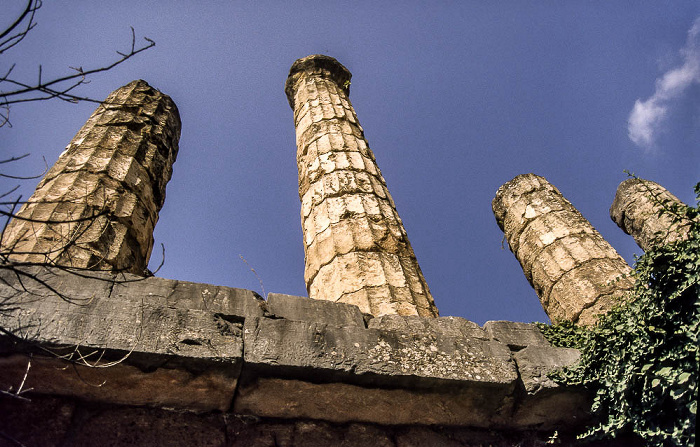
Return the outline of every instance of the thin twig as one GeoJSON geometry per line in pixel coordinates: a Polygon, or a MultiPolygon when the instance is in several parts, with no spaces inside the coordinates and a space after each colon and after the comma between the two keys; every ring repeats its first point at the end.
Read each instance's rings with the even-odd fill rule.
{"type": "Polygon", "coordinates": [[[260,284],[263,296],[264,297],[266,297],[265,291],[262,279],[260,277],[257,273],[254,268],[252,268],[248,262],[243,256],[242,254],[239,254],[240,259],[246,264],[258,280],[260,284]]]}

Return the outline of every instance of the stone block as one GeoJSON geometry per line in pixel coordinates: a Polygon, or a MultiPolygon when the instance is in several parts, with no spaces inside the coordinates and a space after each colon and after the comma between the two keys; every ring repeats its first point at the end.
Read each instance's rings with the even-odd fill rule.
{"type": "Polygon", "coordinates": [[[498,341],[507,345],[511,350],[516,351],[520,350],[529,346],[538,346],[549,347],[550,343],[546,340],[537,327],[533,324],[505,321],[489,321],[484,324],[484,329],[489,336],[498,341]]]}
{"type": "Polygon", "coordinates": [[[163,306],[206,311],[223,314],[230,318],[242,321],[246,317],[263,316],[265,303],[255,292],[245,289],[234,288],[152,277],[143,279],[130,275],[124,277],[133,282],[115,283],[111,297],[118,300],[125,299],[130,300],[143,298],[151,303],[163,306]]]}
{"type": "Polygon", "coordinates": [[[562,348],[533,345],[525,348],[513,354],[523,386],[523,396],[517,405],[513,418],[513,425],[520,427],[536,427],[543,430],[552,429],[560,429],[567,426],[580,426],[590,418],[589,410],[591,401],[589,396],[584,390],[571,387],[561,387],[548,377],[549,373],[559,368],[572,365],[579,361],[580,355],[579,350],[568,348],[562,348]]]}
{"type": "MultiPolygon", "coordinates": [[[[109,349],[86,349],[76,346],[72,352],[78,353],[70,362],[50,353],[43,355],[14,354],[0,357],[0,389],[16,389],[24,377],[29,361],[31,365],[23,387],[44,395],[63,396],[102,403],[160,407],[201,412],[206,411],[227,411],[231,406],[237,382],[238,375],[234,364],[207,362],[200,359],[196,362],[200,370],[186,368],[174,354],[171,358],[172,362],[156,368],[134,365],[132,360],[138,353],[112,361],[113,356],[109,349]]],[[[56,350],[56,354],[66,353],[56,350]]]]}
{"type": "Polygon", "coordinates": [[[492,338],[478,324],[459,317],[448,317],[426,318],[415,316],[384,315],[370,320],[368,327],[371,329],[409,333],[438,338],[442,337],[458,339],[461,338],[467,338],[488,341],[492,338]]]}
{"type": "Polygon", "coordinates": [[[559,386],[547,376],[548,374],[556,369],[575,364],[580,359],[580,354],[577,349],[569,348],[561,348],[549,346],[534,346],[515,353],[514,358],[517,364],[523,384],[527,393],[534,394],[542,390],[556,388],[559,386]]]}
{"type": "Polygon", "coordinates": [[[23,399],[0,394],[0,434],[0,446],[28,446],[57,447],[65,445],[62,441],[70,428],[74,413],[75,406],[72,401],[49,396],[25,395],[23,399]],[[8,437],[17,441],[18,442],[10,442],[8,437]]]}
{"type": "Polygon", "coordinates": [[[80,417],[76,420],[70,437],[66,439],[64,447],[98,445],[103,447],[152,446],[187,447],[191,446],[204,447],[219,447],[225,445],[226,428],[222,415],[212,414],[197,414],[156,409],[116,406],[105,408],[85,406],[81,409],[80,417]]]}
{"type": "Polygon", "coordinates": [[[354,326],[364,328],[365,326],[362,314],[357,306],[343,303],[334,303],[329,301],[315,300],[305,297],[294,296],[274,293],[269,293],[267,300],[267,306],[268,312],[276,317],[283,318],[289,320],[323,323],[335,327],[354,326]]]}
{"type": "MultiPolygon", "coordinates": [[[[447,434],[443,434],[436,430],[436,432],[425,427],[408,427],[396,435],[396,447],[416,447],[429,446],[452,447],[462,447],[465,445],[457,440],[451,439],[447,434]]],[[[492,443],[488,443],[489,447],[491,447],[492,443]]]]}
{"type": "MultiPolygon", "coordinates": [[[[130,278],[121,275],[91,274],[92,278],[83,278],[74,273],[44,267],[21,272],[34,275],[23,278],[21,286],[12,272],[3,272],[0,296],[9,297],[13,305],[0,315],[0,326],[10,333],[0,338],[0,355],[4,354],[0,371],[0,389],[15,385],[18,377],[23,376],[27,362],[25,353],[33,352],[42,355],[34,357],[26,385],[37,392],[67,395],[94,400],[136,405],[180,406],[184,408],[226,410],[230,404],[243,359],[242,322],[244,317],[215,311],[186,308],[167,303],[167,295],[148,295],[144,290],[177,290],[176,282],[156,278],[119,283],[130,278]],[[121,294],[114,294],[119,287],[123,288],[121,294]]],[[[232,304],[228,309],[221,306],[217,310],[236,310],[232,304]]]]}
{"type": "Polygon", "coordinates": [[[484,390],[467,387],[457,389],[430,391],[414,389],[368,387],[344,383],[314,383],[303,381],[260,377],[253,383],[239,387],[234,407],[235,413],[287,419],[309,419],[324,420],[337,423],[362,422],[383,425],[436,425],[486,427],[503,426],[512,408],[511,398],[502,395],[497,386],[492,394],[484,390]]]}
{"type": "Polygon", "coordinates": [[[260,372],[278,377],[313,379],[317,381],[347,381],[375,386],[414,386],[428,389],[456,384],[471,388],[489,388],[494,399],[502,399],[513,390],[517,375],[508,349],[504,344],[488,339],[484,331],[474,324],[461,319],[440,319],[435,322],[419,323],[430,318],[397,317],[405,320],[404,330],[393,330],[401,325],[395,321],[371,321],[369,329],[354,326],[334,327],[324,323],[262,318],[247,319],[244,326],[245,369],[253,373],[260,372]],[[468,336],[472,331],[481,334],[476,337],[468,336]],[[415,327],[427,328],[428,330],[410,330],[415,327]],[[392,329],[380,328],[384,324],[392,329]]]}
{"type": "Polygon", "coordinates": [[[4,296],[16,296],[16,300],[27,305],[41,299],[62,294],[68,301],[78,304],[90,301],[95,297],[107,296],[114,302],[142,302],[155,306],[206,311],[223,314],[228,318],[242,322],[246,316],[263,316],[266,303],[254,292],[249,290],[152,277],[146,278],[127,273],[116,274],[108,272],[78,272],[50,267],[32,267],[21,270],[19,276],[7,271],[0,271],[0,289],[4,296]]]}
{"type": "Polygon", "coordinates": [[[142,294],[138,291],[153,290],[176,290],[176,281],[155,279],[130,282],[128,277],[100,274],[85,278],[69,272],[39,268],[33,270],[35,278],[24,278],[22,284],[26,290],[21,292],[16,279],[9,272],[3,272],[3,279],[15,287],[2,284],[2,294],[11,298],[12,307],[0,315],[0,326],[22,339],[59,348],[78,346],[87,349],[104,349],[131,353],[136,358],[140,352],[146,357],[181,355],[189,359],[196,358],[236,363],[242,358],[242,316],[178,306],[162,302],[164,296],[142,294]],[[114,291],[121,287],[123,291],[115,296],[114,291]],[[173,288],[166,288],[169,283],[173,288]]]}

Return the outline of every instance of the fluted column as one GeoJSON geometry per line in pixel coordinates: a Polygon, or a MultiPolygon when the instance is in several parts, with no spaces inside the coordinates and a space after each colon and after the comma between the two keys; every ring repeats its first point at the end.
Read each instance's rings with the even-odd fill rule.
{"type": "Polygon", "coordinates": [[[632,235],[639,247],[646,251],[654,246],[663,245],[679,240],[684,240],[689,236],[690,223],[686,221],[673,221],[673,217],[670,213],[658,214],[663,209],[671,210],[675,206],[684,205],[681,201],[662,186],[654,182],[642,179],[633,178],[624,181],[618,186],[615,198],[610,209],[610,215],[613,221],[626,233],[632,235]]]}
{"type": "Polygon", "coordinates": [[[116,90],[98,107],[38,185],[34,193],[7,227],[2,242],[2,253],[14,262],[27,262],[95,270],[125,271],[144,275],[153,245],[153,230],[165,197],[165,187],[171,176],[173,163],[177,155],[180,132],[180,119],[176,106],[170,98],[151,87],[144,81],[138,80],[116,90]]]}
{"type": "Polygon", "coordinates": [[[607,312],[633,285],[632,279],[627,275],[631,270],[624,260],[559,191],[544,178],[533,174],[524,174],[516,177],[499,188],[492,203],[493,211],[499,226],[504,232],[510,248],[520,263],[524,273],[539,297],[543,308],[553,322],[566,320],[585,325],[595,324],[597,315],[607,312]]]}
{"type": "Polygon", "coordinates": [[[385,183],[372,152],[368,146],[354,110],[348,99],[351,74],[343,65],[329,56],[313,55],[296,61],[291,68],[285,90],[295,116],[299,191],[305,252],[305,280],[310,298],[357,304],[362,311],[377,316],[387,314],[437,316],[438,312],[385,183]]]}

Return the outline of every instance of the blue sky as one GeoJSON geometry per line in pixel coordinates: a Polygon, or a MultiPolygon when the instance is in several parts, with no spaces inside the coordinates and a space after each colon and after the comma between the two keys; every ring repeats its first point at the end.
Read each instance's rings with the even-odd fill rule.
{"type": "MultiPolygon", "coordinates": [[[[282,90],[290,65],[298,58],[321,52],[336,58],[353,72],[350,97],[392,194],[441,315],[461,316],[481,324],[488,320],[547,321],[538,300],[509,249],[501,249],[502,236],[489,206],[498,187],[520,173],[533,172],[550,180],[630,263],[641,250],[609,219],[608,210],[618,184],[626,178],[625,169],[662,184],[687,203],[693,203],[692,186],[700,180],[700,6],[697,1],[427,2],[188,2],[182,1],[46,2],[37,14],[38,25],[18,47],[0,56],[1,71],[16,63],[15,76],[34,80],[42,63],[44,76],[66,74],[71,66],[92,67],[110,62],[130,45],[130,25],[158,45],[107,74],[96,75],[79,93],[100,99],[131,80],[141,78],[175,99],[183,122],[180,151],[154,237],[166,247],[166,262],[158,276],[262,291],[257,279],[238,255],[242,255],[263,281],[265,291],[304,295],[302,245],[292,113],[282,90]]],[[[12,128],[0,127],[0,153],[3,158],[30,152],[33,157],[16,165],[14,174],[31,174],[43,170],[42,156],[51,165],[95,108],[93,104],[50,102],[14,106],[11,111],[12,128]]],[[[24,2],[0,0],[0,22],[5,25],[24,2]]],[[[28,198],[37,182],[28,181],[21,191],[28,198]]],[[[0,191],[15,184],[0,178],[0,191]]],[[[159,264],[159,252],[155,249],[151,265],[159,264]]]]}

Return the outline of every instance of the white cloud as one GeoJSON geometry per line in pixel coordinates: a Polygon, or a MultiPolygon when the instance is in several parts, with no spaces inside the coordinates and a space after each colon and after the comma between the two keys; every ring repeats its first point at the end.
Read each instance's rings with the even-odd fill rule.
{"type": "Polygon", "coordinates": [[[680,51],[683,61],[682,65],[668,71],[656,81],[656,88],[654,94],[646,100],[636,100],[628,120],[628,134],[630,139],[639,146],[647,148],[652,146],[673,101],[678,98],[694,83],[700,83],[700,16],[695,21],[688,33],[688,38],[686,44],[680,51]]]}

